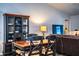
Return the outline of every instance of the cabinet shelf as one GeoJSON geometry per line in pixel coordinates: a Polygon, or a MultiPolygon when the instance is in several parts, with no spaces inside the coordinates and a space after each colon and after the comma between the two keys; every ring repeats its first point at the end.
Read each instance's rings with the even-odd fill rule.
{"type": "Polygon", "coordinates": [[[15,27],[22,27],[22,25],[15,25],[15,27]]]}
{"type": "Polygon", "coordinates": [[[14,24],[9,23],[8,26],[13,26],[14,24]]]}
{"type": "Polygon", "coordinates": [[[23,34],[28,34],[28,32],[23,32],[23,34]]]}
{"type": "Polygon", "coordinates": [[[14,34],[14,32],[7,32],[10,34],[14,34]]]}
{"type": "Polygon", "coordinates": [[[21,25],[24,26],[29,26],[27,25],[21,25]]]}

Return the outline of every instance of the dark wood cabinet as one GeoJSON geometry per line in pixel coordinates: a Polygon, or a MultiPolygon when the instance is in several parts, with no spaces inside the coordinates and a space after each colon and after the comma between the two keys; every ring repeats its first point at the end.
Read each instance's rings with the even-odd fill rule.
{"type": "Polygon", "coordinates": [[[26,40],[28,36],[29,32],[29,16],[22,15],[10,14],[4,14],[4,44],[3,51],[3,55],[7,55],[5,54],[9,55],[12,51],[12,42],[18,40],[26,40]]]}

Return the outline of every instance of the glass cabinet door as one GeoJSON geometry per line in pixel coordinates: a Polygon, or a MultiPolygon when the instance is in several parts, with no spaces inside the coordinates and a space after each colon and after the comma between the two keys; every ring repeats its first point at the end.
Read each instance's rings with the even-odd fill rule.
{"type": "Polygon", "coordinates": [[[23,39],[27,39],[27,33],[28,23],[28,19],[24,18],[23,17],[22,23],[22,27],[23,39]]]}
{"type": "Polygon", "coordinates": [[[22,23],[22,25],[27,25],[27,20],[29,19],[23,18],[22,23]]]}
{"type": "Polygon", "coordinates": [[[21,27],[15,27],[15,33],[21,33],[22,31],[21,27]]]}
{"type": "Polygon", "coordinates": [[[27,27],[23,26],[22,29],[22,31],[23,33],[27,33],[27,27]]]}
{"type": "Polygon", "coordinates": [[[27,26],[24,26],[22,27],[23,39],[26,39],[27,30],[27,26]]]}
{"type": "Polygon", "coordinates": [[[8,25],[14,25],[14,17],[12,17],[8,16],[8,25]]]}
{"type": "Polygon", "coordinates": [[[8,40],[6,41],[11,42],[12,42],[14,38],[14,34],[8,34],[8,40]]]}
{"type": "Polygon", "coordinates": [[[16,17],[15,20],[15,25],[17,26],[21,26],[22,24],[22,18],[20,17],[16,17]]]}
{"type": "Polygon", "coordinates": [[[10,26],[8,28],[8,33],[14,33],[14,27],[10,26]]]}

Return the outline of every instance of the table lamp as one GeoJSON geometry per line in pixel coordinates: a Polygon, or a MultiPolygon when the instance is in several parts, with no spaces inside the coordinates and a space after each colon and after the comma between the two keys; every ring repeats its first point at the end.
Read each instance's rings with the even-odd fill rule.
{"type": "Polygon", "coordinates": [[[47,30],[47,26],[43,25],[41,27],[40,25],[40,30],[43,34],[44,40],[45,38],[45,33],[47,30]]]}

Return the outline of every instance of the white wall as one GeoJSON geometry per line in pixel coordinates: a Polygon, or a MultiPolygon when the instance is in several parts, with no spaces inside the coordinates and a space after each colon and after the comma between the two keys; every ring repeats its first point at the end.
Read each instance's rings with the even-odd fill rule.
{"type": "Polygon", "coordinates": [[[48,4],[35,4],[31,3],[33,4],[0,4],[0,10],[4,13],[16,13],[21,14],[30,15],[31,16],[30,19],[30,33],[34,32],[32,33],[38,32],[38,28],[40,25],[41,24],[36,24],[31,21],[31,20],[36,20],[34,21],[38,20],[39,22],[38,18],[39,16],[40,20],[43,18],[46,20],[42,23],[45,25],[48,25],[48,32],[51,33],[52,33],[51,28],[52,26],[50,25],[55,24],[63,24],[63,20],[65,19],[65,14],[62,13],[48,6],[48,4]],[[34,16],[34,19],[33,18],[34,16]]]}
{"type": "MultiPolygon", "coordinates": [[[[66,15],[56,10],[51,7],[48,6],[48,4],[35,4],[31,3],[33,4],[0,4],[0,9],[1,13],[13,13],[27,15],[31,16],[30,19],[30,33],[38,33],[39,35],[38,31],[39,33],[39,26],[42,25],[47,25],[48,27],[48,32],[47,33],[51,34],[52,32],[52,24],[63,24],[64,21],[66,17],[66,15]],[[35,21],[40,22],[40,20],[45,20],[39,24],[33,22],[35,21]]],[[[1,26],[3,23],[2,21],[4,20],[2,18],[0,14],[0,40],[1,42],[3,39],[3,31],[2,27],[4,26],[1,26]]],[[[1,53],[2,51],[3,50],[0,51],[1,53]]],[[[0,47],[1,49],[1,45],[0,47]]]]}
{"type": "Polygon", "coordinates": [[[2,55],[3,45],[3,38],[4,40],[3,35],[4,37],[3,28],[3,15],[1,11],[0,14],[0,55],[2,55]]]}
{"type": "Polygon", "coordinates": [[[79,15],[75,15],[77,16],[71,16],[70,20],[71,26],[70,24],[71,28],[71,31],[75,31],[73,30],[78,29],[79,31],[79,15]]]}

